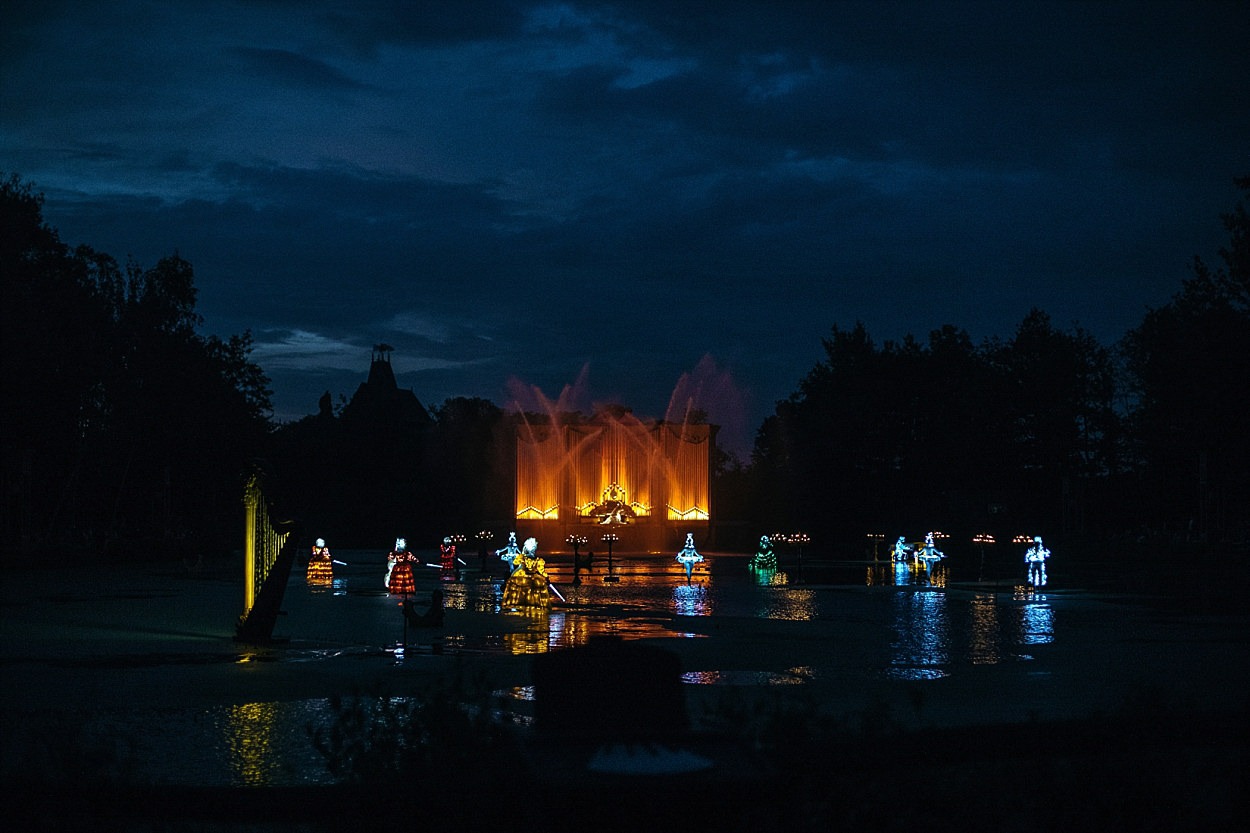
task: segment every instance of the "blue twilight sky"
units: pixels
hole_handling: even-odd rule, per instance
[[[1178,290],[1194,254],[1214,263],[1226,236],[1217,217],[1237,200],[1232,177],[1250,174],[1250,10],[1245,2],[469,2],[371,2],[356,0],[130,0],[9,2],[0,11],[0,172],[20,174],[48,197],[44,216],[64,237],[148,266],[176,251],[194,265],[205,332],[254,334],[256,360],[271,377],[277,419],[313,414],[322,391],[350,396],[367,372],[372,344],[391,343],[396,377],[428,406],[462,395],[533,407],[562,396],[577,408],[617,400],[644,416],[664,416],[675,398],[709,410],[729,447],[744,455],[760,422],[822,356],[820,338],[862,319],[877,343],[954,324],[974,337],[1008,336],[1034,305],[1062,329],[1080,325],[1109,345]]]

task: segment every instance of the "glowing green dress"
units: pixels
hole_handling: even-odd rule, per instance
[[[777,570],[777,559],[768,536],[761,537],[759,550],[752,558],[749,564],[750,568],[756,570]]]

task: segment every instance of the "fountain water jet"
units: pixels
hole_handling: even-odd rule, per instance
[[[589,417],[583,412],[587,371],[584,367],[575,386],[566,385],[557,399],[547,398],[538,387],[511,380],[516,441],[515,511],[518,534],[549,540],[564,540],[589,526],[606,527],[619,534],[623,551],[663,552],[682,538],[689,527],[707,539],[711,523],[710,478],[718,427],[709,423],[701,399],[707,395],[703,382],[711,363],[704,361],[700,372],[683,375],[673,392],[664,419],[643,420],[621,404],[594,405]]]

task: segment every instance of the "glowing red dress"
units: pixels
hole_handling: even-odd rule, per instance
[[[444,580],[454,580],[458,577],[456,548],[454,544],[444,543],[440,545],[440,578]]]
[[[405,595],[412,595],[415,590],[415,583],[413,567],[416,558],[409,551],[392,551],[388,556],[388,560],[392,563],[388,583],[388,590],[390,594]]]

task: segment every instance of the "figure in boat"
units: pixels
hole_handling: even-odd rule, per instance
[[[388,568],[386,582],[386,587],[391,594],[400,595],[411,595],[415,590],[415,579],[413,565],[416,561],[416,557],[406,549],[406,540],[402,538],[396,538],[395,547],[387,556]]]
[[[687,584],[691,583],[692,574],[693,568],[695,563],[704,561],[704,557],[696,550],[693,538],[693,533],[688,532],[683,546],[676,556],[676,560],[684,566]]]
[[[429,607],[422,613],[417,612],[414,601],[410,599],[405,599],[402,604],[402,612],[409,626],[417,628],[441,628],[444,622],[445,614],[443,603],[443,591],[436,586],[432,591]]]
[[[597,504],[589,510],[588,515],[598,519],[598,525],[624,525],[634,522],[638,516],[626,499],[626,493],[623,487],[615,483],[611,483],[604,489],[601,502]]]
[[[455,544],[449,536],[444,538],[440,546],[440,579],[446,581],[453,581],[458,579],[457,557]]]
[[[749,560],[749,566],[752,570],[767,571],[775,571],[777,567],[777,558],[770,537],[766,534],[761,536],[757,553]]]
[[[935,543],[935,534],[931,531],[926,533],[924,544],[916,553],[916,557],[924,566],[927,574],[931,574],[933,566],[939,561],[945,557],[945,554],[937,549]]]
[[[910,560],[914,551],[913,545],[906,543],[904,536],[899,536],[894,546],[893,555],[893,560],[897,562],[904,562]]]
[[[546,609],[550,603],[549,590],[550,584],[544,561],[537,553],[537,540],[532,537],[526,540],[519,554],[513,562],[513,569],[505,584],[502,596],[501,607],[504,611],[531,608]]]
[[[504,548],[499,549],[495,551],[502,561],[508,564],[510,574],[516,567],[516,560],[519,556],[521,551],[517,544],[515,531],[510,531],[508,537],[508,541]]]
[[[1028,583],[1034,587],[1043,587],[1047,582],[1045,563],[1050,555],[1050,550],[1045,547],[1040,536],[1034,536],[1033,541],[1033,546],[1028,549],[1025,555],[1025,560],[1028,566]]]
[[[306,580],[309,585],[327,587],[333,585],[333,559],[330,551],[323,538],[317,538],[311,550],[306,572]]]

